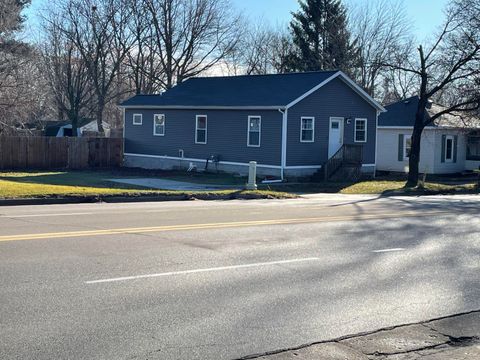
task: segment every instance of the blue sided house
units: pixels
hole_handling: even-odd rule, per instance
[[[347,76],[339,71],[315,72],[244,76],[191,78],[160,95],[137,95],[120,104],[124,111],[125,155],[125,166],[132,167],[167,169],[195,167],[200,170],[206,167],[234,173],[247,174],[249,161],[257,161],[257,173],[281,178],[307,176],[328,167],[328,177],[340,172],[341,167],[350,165],[348,159],[356,159],[355,164],[364,172],[375,173],[376,164],[377,117],[385,109],[365,92]]]

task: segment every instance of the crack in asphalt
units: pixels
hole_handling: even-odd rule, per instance
[[[367,356],[382,356],[386,357],[395,355],[411,353],[438,348],[438,347],[443,346],[462,347],[471,345],[480,342],[479,338],[475,336],[471,337],[454,337],[440,332],[425,325],[435,321],[458,317],[459,316],[480,313],[480,309],[478,309],[435,318],[418,322],[407,323],[383,328],[370,331],[347,335],[332,339],[315,342],[289,348],[285,348],[256,354],[247,355],[233,360],[249,360],[290,351],[301,350],[316,345],[331,343],[335,343],[347,346],[349,345],[340,342],[345,340],[362,337],[396,329],[414,325],[422,325],[436,332],[449,338],[449,341],[410,350],[388,353],[382,353],[378,352],[370,353],[363,353]],[[361,351],[356,348],[348,346],[356,350]]]
[[[425,346],[417,348],[410,350],[391,352],[387,352],[383,353],[378,351],[371,353],[364,353],[365,355],[370,356],[382,356],[387,357],[397,355],[412,353],[420,352],[434,349],[445,346],[458,347],[464,347],[472,345],[478,342],[479,338],[475,336],[471,337],[459,337],[459,338],[443,334],[442,334],[450,339],[448,341],[433,345]],[[437,333],[441,334],[438,330]],[[354,347],[351,348],[355,349]]]

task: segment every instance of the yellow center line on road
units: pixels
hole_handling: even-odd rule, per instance
[[[269,225],[281,225],[326,222],[351,221],[356,221],[376,219],[382,219],[412,217],[425,217],[451,213],[451,211],[432,211],[428,212],[402,212],[394,214],[388,214],[384,213],[356,215],[332,216],[300,218],[261,220],[233,222],[212,223],[177,225],[172,225],[148,227],[110,229],[45,233],[10,235],[0,236],[0,242],[48,239],[62,238],[83,237],[123,234],[161,232],[207,229],[217,229],[256,226]]]

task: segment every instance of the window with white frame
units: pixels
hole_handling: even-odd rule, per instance
[[[367,141],[367,119],[355,119],[354,136],[355,142],[363,142],[363,143]]]
[[[247,142],[247,146],[252,147],[260,147],[261,137],[261,117],[259,116],[249,116],[248,119],[248,127]]]
[[[200,144],[206,144],[207,142],[207,116],[205,115],[197,115],[196,118],[196,126],[195,139],[195,143]]]
[[[445,162],[453,162],[454,154],[454,137],[449,135],[445,137],[445,146],[444,144],[445,152]]]
[[[133,114],[133,125],[142,125],[142,114]]]
[[[405,160],[409,159],[411,151],[411,135],[404,135],[404,139],[403,150],[404,150],[403,159]]]
[[[315,118],[313,117],[301,117],[301,126],[300,141],[303,142],[314,142],[314,136]]]
[[[165,134],[165,115],[163,114],[155,114],[154,116],[153,129],[153,134],[156,136],[164,136]]]

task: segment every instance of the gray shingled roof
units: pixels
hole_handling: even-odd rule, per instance
[[[217,106],[255,106],[262,107],[285,106],[332,76],[339,71],[321,71],[317,72],[294,73],[267,75],[254,75],[219,77],[207,77],[191,78],[160,95],[137,95],[123,102],[120,106],[182,106],[186,107]]]
[[[413,127],[414,125],[416,112],[419,100],[418,96],[414,96],[385,106],[386,112],[379,115],[378,122],[378,126],[399,127]],[[446,114],[435,120],[435,123],[429,125],[429,127],[469,128],[480,128],[480,119],[471,117],[457,116]],[[427,109],[427,118],[443,110],[443,106],[433,103],[431,108]]]
[[[418,105],[419,99],[417,95],[412,97],[408,98],[385,106],[386,112],[379,115],[378,120],[378,126],[413,126],[415,121],[415,116]]]

